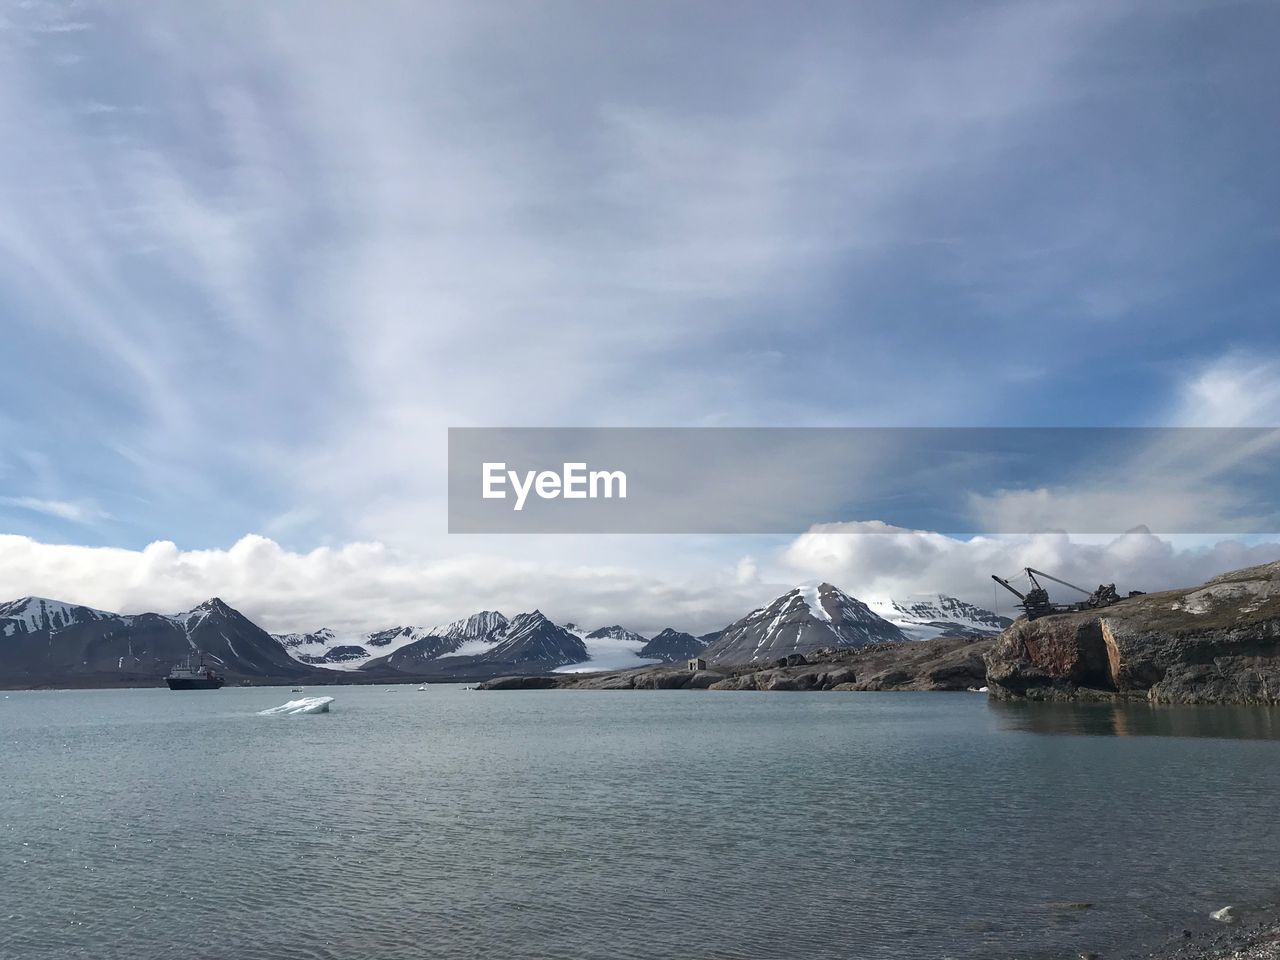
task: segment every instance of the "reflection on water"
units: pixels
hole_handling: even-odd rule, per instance
[[[1161,705],[1142,702],[1091,703],[1065,702],[1009,702],[992,700],[989,705],[1002,728],[1010,731],[1053,734],[1106,736],[1155,736],[1235,739],[1280,739],[1280,708],[1260,706],[1193,706]]]

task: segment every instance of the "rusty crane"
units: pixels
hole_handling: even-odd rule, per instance
[[[992,579],[1017,597],[1028,620],[1058,613],[1073,612],[1106,607],[1125,599],[1118,592],[1114,583],[1100,586],[1092,592],[1046,572],[1027,567],[1023,572],[1032,586],[1025,593],[1018,590],[1006,579],[993,574]],[[1051,601],[1048,591],[1037,578],[1043,578],[1070,588],[1085,595],[1086,599],[1075,603],[1055,603]],[[1140,596],[1144,591],[1129,591],[1127,597]]]

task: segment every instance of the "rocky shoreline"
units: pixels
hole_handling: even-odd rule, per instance
[[[493,678],[478,685],[479,690],[571,689],[591,690],[832,691],[964,691],[985,686],[986,667],[984,657],[995,641],[964,638],[940,638],[932,640],[882,643],[856,649],[826,648],[807,655],[792,655],[769,664],[717,665],[708,669],[690,670],[686,664],[669,664],[598,673],[565,673]]]
[[[1153,950],[1125,951],[1112,955],[1130,960],[1245,960],[1280,960],[1280,905],[1273,904],[1263,908],[1240,910],[1229,908],[1235,919],[1227,923],[1205,917],[1197,918],[1196,922]],[[1109,954],[1105,952],[1094,954],[1082,952],[1081,957],[1095,956],[1100,960],[1107,960]]]

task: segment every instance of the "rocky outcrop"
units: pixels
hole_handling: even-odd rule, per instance
[[[626,690],[801,691],[965,690],[983,686],[986,668],[983,655],[993,641],[972,641],[960,637],[925,641],[906,641],[874,645],[857,649],[824,648],[803,657],[781,658],[786,665],[747,665],[696,671],[665,665],[602,673],[503,678],[482,683],[476,689],[493,690],[562,688],[584,690]]]
[[[1041,699],[1090,698],[1137,698],[1166,703],[1280,703],[1280,566],[1278,562],[1224,574],[1197,588],[1136,596],[1104,609],[1017,621],[1000,636],[987,656],[988,684],[993,697]]]
[[[516,690],[547,689],[557,685],[555,676],[508,676],[491,679],[479,685],[476,689],[497,690]]]

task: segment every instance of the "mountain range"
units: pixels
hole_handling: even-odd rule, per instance
[[[220,599],[213,598],[184,613],[124,615],[32,596],[0,604],[0,687],[52,686],[155,685],[176,661],[198,649],[219,666],[230,682],[333,683],[436,679],[477,679],[508,674],[610,670],[703,657],[713,663],[763,662],[827,647],[854,648],[877,643],[944,636],[995,635],[1010,621],[954,598],[942,596],[864,603],[828,583],[795,588],[718,632],[696,636],[670,627],[649,638],[617,624],[587,630],[573,623],[557,624],[537,610],[509,618],[496,611],[482,611],[462,619],[430,627],[398,626],[356,635],[341,635],[331,629],[271,635]]]
[[[197,650],[220,666],[229,677],[254,681],[290,681],[311,676],[316,669],[294,659],[279,641],[217,597],[182,613],[122,615],[64,602],[30,597],[0,604],[0,685],[13,687],[57,683],[92,686],[108,678],[111,682],[156,684],[174,664]]]

